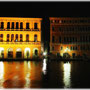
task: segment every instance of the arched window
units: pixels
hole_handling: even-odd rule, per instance
[[[8,50],[8,58],[13,58],[13,50],[14,49],[10,48]]]
[[[14,29],[14,22],[12,22],[12,29]]]
[[[0,40],[2,43],[3,39],[3,34],[0,34]]]
[[[21,21],[20,25],[20,29],[23,29],[23,23]]]
[[[8,22],[7,25],[7,29],[10,29],[10,22]]]
[[[14,41],[14,34],[12,34],[11,37],[11,41]]]
[[[23,37],[21,33],[20,35],[20,42],[24,41],[23,40]]]
[[[38,53],[38,50],[35,50],[35,54],[37,57]]]
[[[38,29],[37,24],[38,23],[34,23],[34,29]]]
[[[16,58],[22,58],[22,49],[21,48],[17,48],[16,51]]]
[[[8,33],[7,35],[7,41],[9,41],[9,39],[10,35]]]
[[[1,22],[1,27],[3,30],[4,26],[4,22]]]
[[[16,34],[16,38],[15,40],[17,43],[18,39],[18,34]]]
[[[29,42],[29,34],[26,34],[26,42]]]
[[[34,42],[37,42],[37,35],[35,33],[34,38]]]
[[[26,23],[26,29],[29,29],[29,23]]]
[[[19,29],[19,24],[20,23],[16,22],[16,29]]]

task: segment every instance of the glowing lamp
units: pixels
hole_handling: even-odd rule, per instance
[[[48,54],[45,52],[42,54],[45,56]]]

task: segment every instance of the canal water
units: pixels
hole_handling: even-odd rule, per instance
[[[84,61],[72,61],[68,62],[60,61],[49,61],[46,59],[45,59],[41,61],[8,61],[10,62],[6,61],[0,61],[0,88],[90,88],[90,62]]]

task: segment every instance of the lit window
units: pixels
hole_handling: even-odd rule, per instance
[[[37,42],[37,35],[34,35],[34,42]]]
[[[16,38],[15,40],[17,43],[18,39],[18,34],[16,34]]]
[[[59,22],[60,23],[62,23],[61,19]]]

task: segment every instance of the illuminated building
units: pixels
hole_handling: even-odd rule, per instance
[[[36,58],[40,58],[41,56],[41,24],[42,18],[24,18],[8,17],[0,17],[0,58],[9,58],[7,59],[11,58],[15,59],[16,58],[29,58],[27,59],[31,58],[29,59]]]
[[[74,17],[58,17],[60,18],[55,17],[51,17],[49,18],[50,20],[50,52],[53,54],[57,56],[61,56],[66,58],[68,57],[73,58],[80,57],[78,56],[83,57],[88,57],[89,59],[90,55],[90,18],[82,18],[76,17],[78,18]]]

